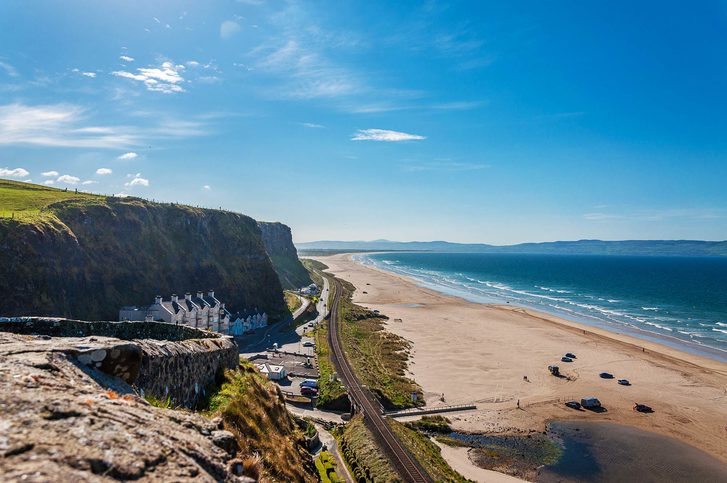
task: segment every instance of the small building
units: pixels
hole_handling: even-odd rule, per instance
[[[214,291],[210,290],[205,296],[200,290],[194,298],[191,293],[186,293],[182,300],[174,293],[167,302],[160,296],[156,296],[154,303],[145,307],[137,307],[125,306],[119,312],[119,321],[157,321],[171,323],[177,325],[183,325],[228,334],[230,329],[230,314],[225,307],[224,303],[215,298]]]
[[[284,366],[264,363],[256,365],[261,373],[270,379],[276,381],[281,380],[287,377],[287,372]]]

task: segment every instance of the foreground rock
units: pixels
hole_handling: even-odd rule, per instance
[[[136,395],[130,386],[121,380],[79,362],[77,356],[67,349],[71,341],[63,338],[0,333],[0,472],[4,481],[104,481],[116,479],[167,481],[250,481],[232,474],[238,465],[234,459],[235,447],[213,422],[193,413],[155,408]]]

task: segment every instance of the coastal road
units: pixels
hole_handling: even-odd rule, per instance
[[[340,323],[338,311],[343,290],[342,285],[338,279],[333,278],[333,296],[330,307],[329,331],[328,336],[331,349],[331,360],[351,399],[356,408],[363,414],[366,425],[372,432],[382,450],[404,481],[416,483],[428,483],[433,481],[431,478],[399,440],[390,427],[381,413],[380,405],[371,392],[362,385],[355,375],[346,357],[341,345],[338,329]]]

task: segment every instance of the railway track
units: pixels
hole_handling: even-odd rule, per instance
[[[339,323],[338,312],[343,289],[339,280],[335,278],[330,278],[333,286],[333,298],[330,309],[329,331],[328,335],[332,362],[350,397],[355,408],[363,414],[365,423],[374,435],[377,442],[396,470],[404,481],[415,483],[429,483],[434,482],[431,478],[403,445],[390,427],[381,413],[378,402],[370,391],[363,387],[354,373],[344,354],[340,341],[338,330]]]

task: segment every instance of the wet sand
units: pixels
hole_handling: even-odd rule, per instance
[[[355,285],[354,302],[389,315],[388,329],[413,342],[410,367],[411,376],[423,387],[427,405],[476,403],[478,411],[448,415],[455,429],[461,431],[518,434],[544,430],[550,420],[579,420],[616,422],[672,437],[701,449],[727,463],[727,364],[667,347],[516,307],[478,304],[423,288],[408,279],[354,262],[348,254],[315,258],[330,266],[329,271]],[[574,411],[563,406],[564,400],[598,396],[607,412]],[[600,371],[612,372],[617,378],[629,378],[633,385],[628,388],[598,377]],[[631,409],[635,402],[648,404],[656,410],[653,414],[636,413]],[[555,378],[548,373],[547,365],[557,363],[567,378]],[[563,363],[558,360],[566,352],[574,352],[578,358],[572,363]]]

